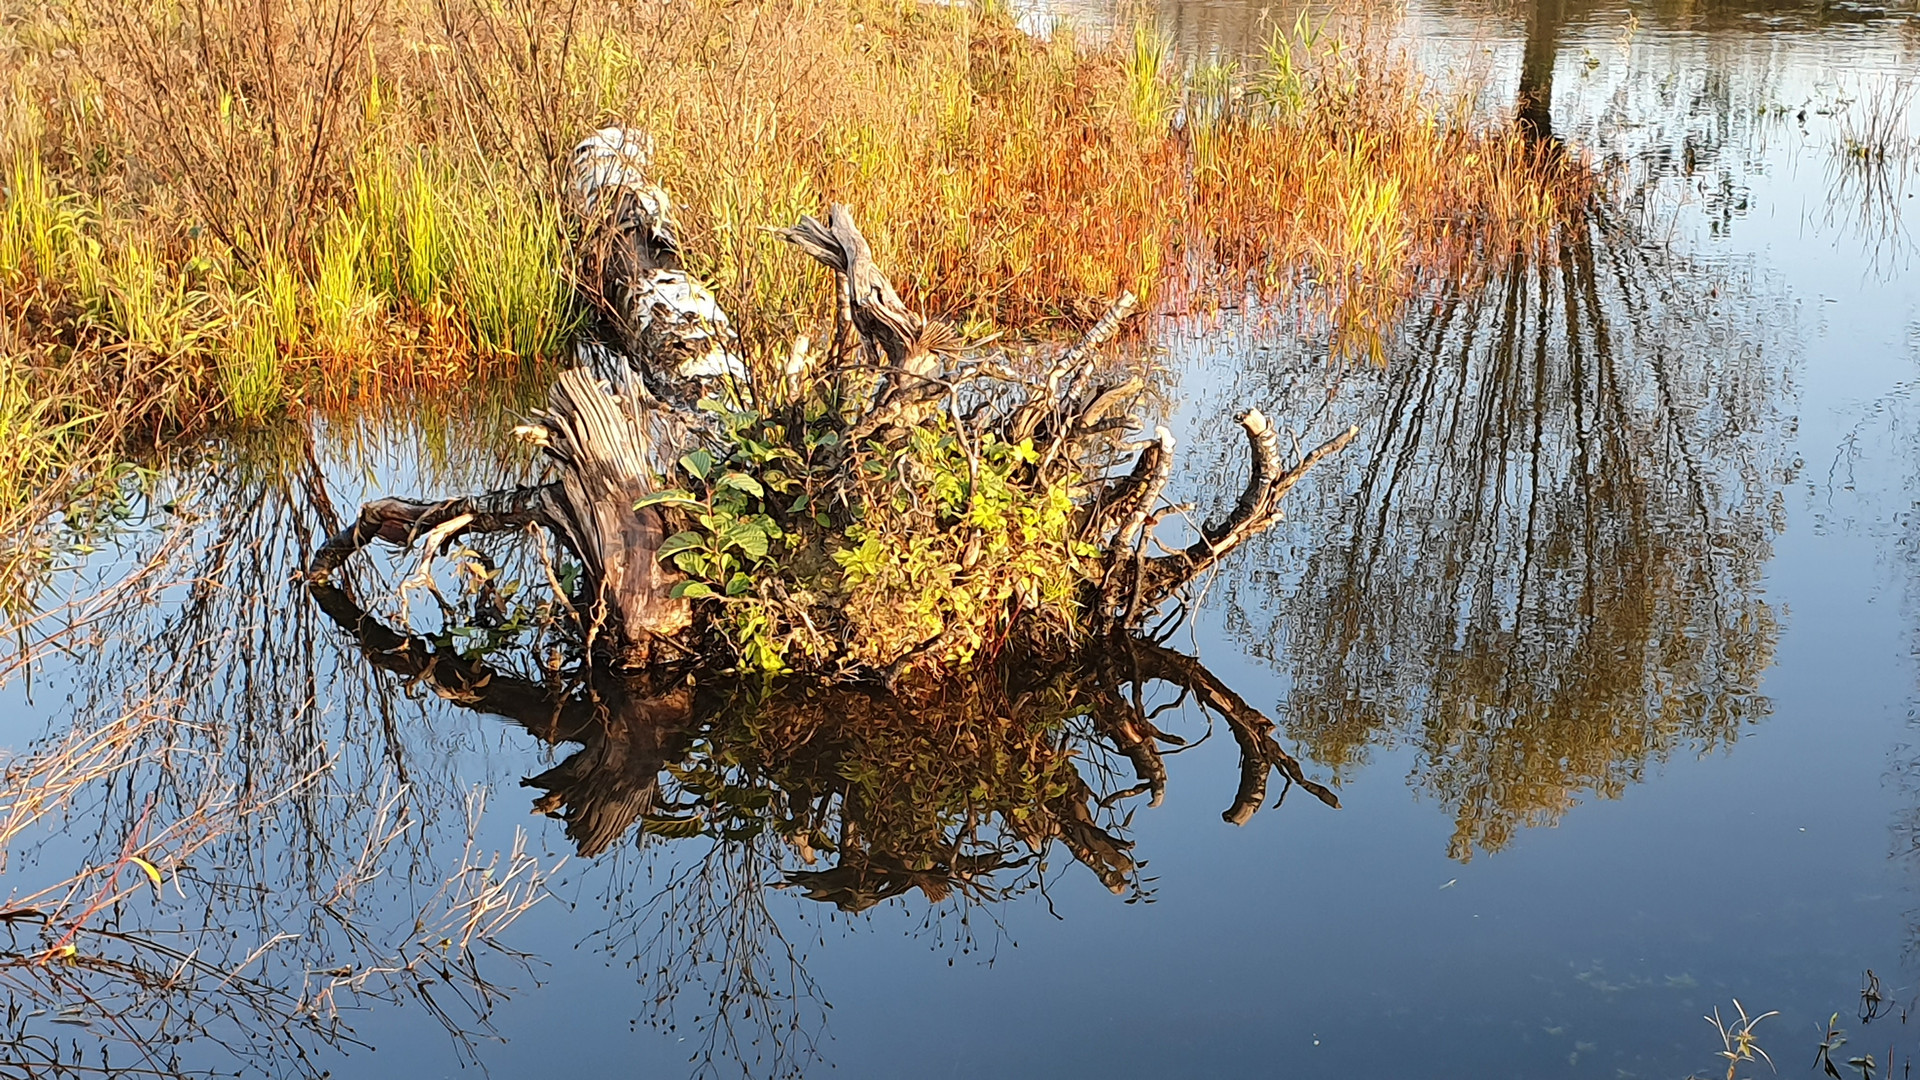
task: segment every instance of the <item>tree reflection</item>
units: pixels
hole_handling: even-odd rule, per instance
[[[1534,0],[1526,5],[1524,45],[1515,104],[1515,118],[1530,137],[1544,142],[1554,138],[1551,115],[1554,73],[1561,30],[1567,18],[1568,0]]]
[[[1777,521],[1779,419],[1771,409],[1775,386],[1752,330],[1719,314],[1712,278],[1647,245],[1597,210],[1590,224],[1571,230],[1555,262],[1523,262],[1482,292],[1442,303],[1411,338],[1413,353],[1380,377],[1371,451],[1341,512],[1345,539],[1316,546],[1282,624],[1295,677],[1284,726],[1315,759],[1340,768],[1362,761],[1371,746],[1405,739],[1420,751],[1414,780],[1454,813],[1453,858],[1505,846],[1521,826],[1553,822],[1584,792],[1616,797],[1653,762],[1686,745],[1703,752],[1728,743],[1770,709],[1757,684],[1771,660],[1778,627],[1759,583]]]
[[[347,1017],[374,1003],[418,1002],[448,1030],[457,1059],[474,1062],[501,991],[481,958],[519,960],[497,936],[542,895],[547,865],[515,839],[490,849],[481,833],[483,794],[433,752],[433,733],[400,723],[407,700],[328,648],[329,627],[286,584],[331,517],[327,475],[390,465],[366,438],[376,421],[327,430],[323,446],[305,424],[254,432],[177,464],[93,566],[60,581],[75,597],[9,629],[0,678],[11,694],[31,685],[54,717],[44,739],[9,756],[0,795],[0,847],[10,887],[0,911],[0,1076],[203,1075],[224,1055],[260,1076],[324,1076],[318,1052],[363,1046]],[[498,477],[500,461],[446,439],[428,415],[403,433],[410,469]]]
[[[681,666],[625,675],[587,668],[530,679],[429,637],[393,629],[331,585],[313,584],[310,595],[377,668],[423,685],[459,707],[504,717],[548,745],[569,748],[560,763],[521,781],[541,792],[533,806],[560,820],[582,856],[607,855],[630,833],[638,843],[688,842],[695,854],[641,910],[618,904],[603,936],[613,948],[626,948],[650,979],[653,1021],[671,1027],[676,1003],[689,988],[704,987],[702,1069],[731,1059],[757,1072],[799,1073],[817,1052],[817,1035],[799,1016],[818,992],[766,904],[767,884],[851,914],[915,892],[932,906],[1004,900],[1045,886],[1046,852],[1055,842],[1113,893],[1151,899],[1128,829],[1135,798],[1157,806],[1168,782],[1165,756],[1189,744],[1169,727],[1193,710],[1223,722],[1238,746],[1241,776],[1224,819],[1243,824],[1262,806],[1277,771],[1283,799],[1295,784],[1332,807],[1339,803],[1273,739],[1273,724],[1193,659],[1144,638],[1116,637],[1087,652],[1006,654],[969,675],[897,690],[805,680],[766,685]]]

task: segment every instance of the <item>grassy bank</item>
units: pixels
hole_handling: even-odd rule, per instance
[[[84,462],[209,426],[407,391],[452,389],[561,354],[579,319],[564,274],[569,240],[557,197],[559,163],[581,133],[608,123],[640,124],[657,136],[659,172],[677,199],[692,263],[742,322],[751,350],[771,350],[826,313],[810,270],[765,231],[832,200],[848,201],[911,304],[971,328],[1043,333],[1083,322],[1123,288],[1168,303],[1255,289],[1293,295],[1342,352],[1365,352],[1410,295],[1540,239],[1583,190],[1584,175],[1548,163],[1499,117],[1475,116],[1473,86],[1433,86],[1356,23],[1334,34],[1304,24],[1276,29],[1263,58],[1242,67],[1185,64],[1149,26],[1110,42],[1023,35],[1004,11],[893,0],[686,0],[595,7],[542,0],[246,0],[67,1],[9,13],[0,24],[0,177],[0,511],[25,505]]]

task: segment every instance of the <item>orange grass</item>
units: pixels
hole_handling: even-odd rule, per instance
[[[59,375],[70,409],[0,435],[32,441],[72,416],[116,416],[116,428],[156,439],[291,408],[355,406],[393,392],[456,388],[562,354],[579,318],[565,279],[568,240],[556,182],[567,150],[583,132],[611,123],[642,125],[659,139],[658,174],[676,198],[691,261],[743,325],[750,351],[770,354],[826,316],[813,270],[767,232],[831,201],[847,201],[910,303],[979,332],[1045,333],[1083,322],[1128,288],[1174,311],[1247,292],[1294,301],[1303,324],[1344,355],[1372,351],[1409,299],[1543,241],[1587,195],[1591,173],[1566,154],[1533,149],[1505,116],[1476,115],[1474,85],[1433,85],[1368,22],[1276,29],[1262,57],[1187,71],[1149,25],[1109,42],[1026,36],[1003,11],[902,0],[669,0],[641,5],[465,0],[78,0],[19,12],[0,23],[0,163],[5,202],[0,239],[0,348],[15,377],[0,380],[0,416],[31,414],[15,388]],[[44,462],[0,490],[30,489],[62,471]]]

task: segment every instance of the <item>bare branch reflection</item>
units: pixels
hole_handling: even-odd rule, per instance
[[[503,990],[494,963],[526,964],[499,936],[543,895],[554,861],[529,850],[525,833],[490,838],[483,829],[484,791],[433,753],[428,730],[402,730],[406,701],[327,645],[325,623],[287,585],[329,512],[326,475],[383,464],[355,430],[332,431],[321,454],[310,429],[291,426],[254,433],[197,459],[182,459],[115,539],[119,551],[70,587],[78,602],[52,605],[9,637],[8,693],[34,692],[55,718],[45,738],[9,760],[0,797],[0,832],[10,889],[0,917],[0,991],[8,1003],[0,1033],[0,1075],[200,1075],[240,1065],[266,1076],[319,1076],[328,1068],[317,1053],[361,1047],[349,1017],[375,1003],[417,1002],[445,1027],[461,1060],[473,1062]],[[398,441],[418,449],[410,468],[494,475],[501,463],[471,449],[449,458],[429,425],[414,424]]]

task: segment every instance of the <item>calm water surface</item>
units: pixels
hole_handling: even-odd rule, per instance
[[[630,1075],[800,1071],[851,1076],[1682,1076],[1716,1069],[1709,1009],[1779,1010],[1757,1030],[1785,1072],[1803,1068],[1836,1010],[1860,1051],[1907,1061],[1920,1035],[1896,1013],[1920,994],[1920,743],[1914,726],[1920,574],[1920,275],[1914,264],[1915,189],[1899,163],[1872,169],[1844,153],[1870,108],[1920,71],[1920,31],[1910,13],[1789,8],[1725,12],[1570,5],[1543,18],[1417,5],[1404,32],[1438,64],[1484,66],[1490,100],[1512,102],[1527,67],[1551,71],[1550,127],[1612,169],[1622,203],[1544,263],[1413,314],[1382,369],[1329,377],[1322,348],[1235,313],[1167,328],[1172,416],[1197,499],[1240,462],[1231,414],[1255,402],[1310,440],[1357,422],[1362,438],[1290,496],[1288,522],[1223,570],[1179,646],[1278,724],[1277,738],[1340,797],[1335,811],[1298,792],[1239,827],[1221,821],[1240,784],[1240,755],[1225,726],[1173,757],[1164,802],[1119,801],[1094,816],[1140,865],[1115,892],[1061,845],[975,890],[917,889],[853,912],[785,887],[769,844],[610,834],[606,853],[583,859],[562,822],[525,813],[536,786],[583,801],[568,768],[644,785],[667,760],[698,763],[702,745],[550,744],[429,677],[375,670],[341,627],[285,582],[318,529],[316,490],[346,511],[376,493],[480,491],[517,469],[490,410],[447,428],[380,421],[316,429],[311,467],[297,432],[209,452],[169,482],[176,509],[90,562],[74,596],[181,545],[102,610],[75,658],[0,690],[0,740],[20,748],[133,702],[199,728],[194,751],[136,773],[172,798],[299,790],[196,856],[164,900],[132,899],[122,923],[181,929],[181,948],[226,949],[234,961],[286,934],[244,970],[265,983],[332,991],[355,1040],[303,1060],[275,1041],[270,1007],[240,1003],[182,1061],[267,1075]],[[417,959],[493,859],[493,881],[538,865],[553,895],[504,928],[470,971]],[[27,892],[84,853],[115,849],[149,793],[131,783],[101,796],[7,868],[8,887]],[[1256,7],[1208,2],[1162,12],[1186,51],[1237,50],[1260,31]],[[1086,741],[1081,772],[1096,795],[1129,786],[1130,775]],[[1863,1028],[1854,1015],[1868,967],[1897,1011]],[[1163,714],[1161,726],[1199,740],[1208,717],[1189,706]],[[71,1045],[90,1033],[43,1016],[22,1021]],[[368,975],[374,956],[415,956],[411,975]]]

